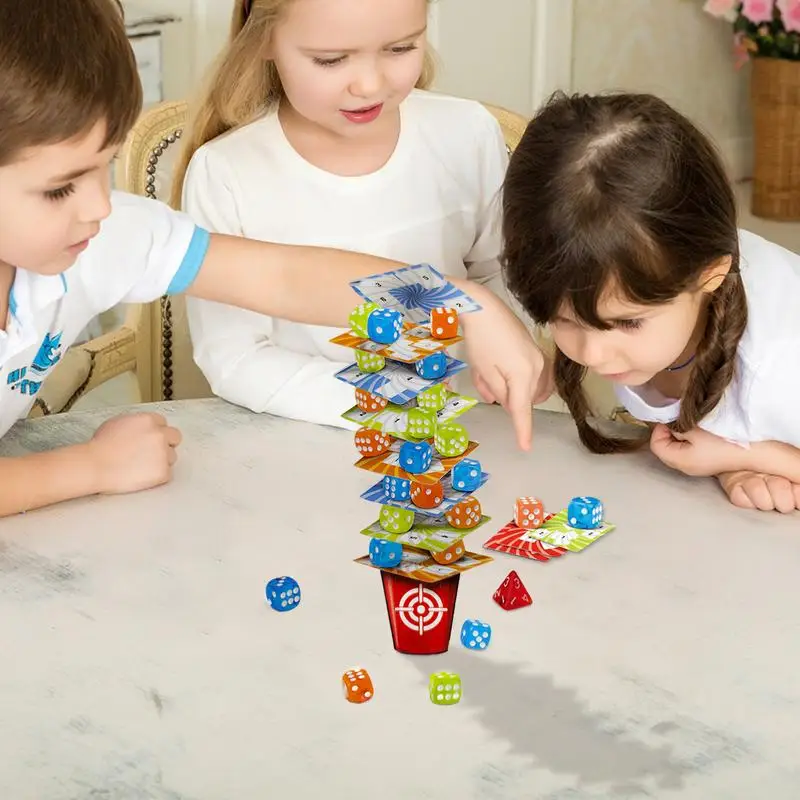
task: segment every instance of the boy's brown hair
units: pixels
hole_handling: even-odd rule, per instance
[[[102,119],[107,123],[105,146],[123,142],[142,109],[142,91],[133,52],[127,39],[120,0],[9,0],[0,4],[0,166],[13,162],[25,148],[63,142],[85,134]]]

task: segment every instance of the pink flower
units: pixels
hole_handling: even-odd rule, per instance
[[[777,6],[781,14],[784,27],[788,32],[800,32],[800,0],[777,0]]]
[[[715,17],[722,18],[730,22],[734,22],[737,16],[736,7],[738,4],[738,0],[706,0],[703,10]]]
[[[775,0],[744,0],[741,14],[755,24],[772,21],[774,8],[775,4]]]

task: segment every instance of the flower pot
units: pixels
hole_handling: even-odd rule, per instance
[[[779,220],[800,220],[800,62],[767,57],[754,57],[752,64],[751,101],[754,129],[754,155],[753,188],[751,210],[755,216]]]

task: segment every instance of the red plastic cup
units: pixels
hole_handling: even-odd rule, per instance
[[[387,609],[395,651],[406,654],[429,655],[444,653],[448,650],[454,616],[460,572],[435,584],[425,583],[383,571],[381,573]]]

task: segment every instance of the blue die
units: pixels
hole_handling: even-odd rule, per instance
[[[370,339],[375,342],[388,345],[393,343],[400,337],[403,326],[403,317],[397,310],[381,308],[374,311],[369,315],[367,322],[367,330]]]
[[[410,499],[410,490],[411,484],[409,479],[390,476],[384,476],[383,481],[383,490],[387,498],[396,501],[405,501]]]
[[[416,370],[419,376],[428,380],[433,380],[441,377],[446,373],[447,367],[447,356],[443,351],[439,351],[428,356],[416,362]]]
[[[571,527],[581,529],[592,529],[600,527],[603,522],[603,517],[604,511],[602,502],[595,497],[579,496],[572,499],[568,505],[567,514],[567,522]]]
[[[407,442],[401,446],[399,454],[400,464],[401,468],[407,472],[413,474],[418,474],[425,473],[431,466],[433,455],[433,451],[431,445],[427,442]]]
[[[482,650],[487,648],[491,640],[492,632],[490,624],[475,619],[467,619],[463,624],[461,630],[461,641],[464,647],[473,650]]]
[[[403,548],[401,543],[372,537],[369,548],[369,555],[371,563],[378,567],[392,568],[400,564],[402,559],[402,552]]]
[[[296,607],[299,603],[301,598],[301,594],[299,586],[296,580],[288,576],[284,576],[268,581],[266,588],[266,598],[274,610],[281,612],[289,611]]]
[[[452,471],[452,484],[454,489],[463,492],[473,492],[481,486],[482,468],[478,460],[469,458],[465,458],[456,464]]]

